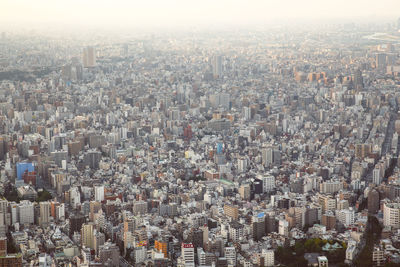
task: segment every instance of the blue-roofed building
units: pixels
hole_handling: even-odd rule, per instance
[[[16,164],[17,172],[17,179],[20,180],[22,179],[22,176],[25,171],[32,172],[35,170],[34,165],[32,162],[20,162]]]

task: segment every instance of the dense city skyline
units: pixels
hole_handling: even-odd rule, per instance
[[[255,0],[185,1],[181,0],[107,1],[2,0],[0,4],[0,266],[120,267],[307,267],[339,267],[400,266],[400,2],[389,0],[377,1]]]

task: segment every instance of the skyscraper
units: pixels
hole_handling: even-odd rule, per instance
[[[380,53],[376,55],[376,68],[381,70],[385,69],[387,63],[386,60],[387,57],[385,53]]]
[[[353,82],[354,88],[358,90],[362,90],[364,87],[362,73],[360,70],[361,69],[357,69],[354,74]]]
[[[92,47],[85,47],[83,51],[83,65],[85,68],[94,67],[96,64],[96,58],[95,49]]]
[[[220,78],[222,75],[222,56],[218,55],[219,56],[214,56],[213,60],[212,61],[212,65],[214,78]]]

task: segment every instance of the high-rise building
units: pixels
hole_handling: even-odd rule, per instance
[[[273,266],[275,266],[275,255],[274,250],[267,250],[263,249],[262,251],[262,255],[264,259],[264,266],[268,267]]]
[[[61,205],[56,206],[56,214],[55,219],[58,221],[63,221],[65,218],[65,204],[63,203],[59,204]]]
[[[361,70],[359,69],[357,69],[354,73],[353,80],[353,84],[355,89],[360,90],[362,90],[364,87],[363,79]]]
[[[99,247],[103,245],[104,245],[105,241],[105,235],[103,233],[96,231],[94,232],[93,243],[94,241],[93,245],[95,250],[95,254],[98,255],[99,255]]]
[[[267,192],[273,191],[275,188],[275,177],[271,175],[267,175],[267,176],[262,177],[263,191],[264,193]]]
[[[196,250],[197,247],[202,247],[203,245],[203,230],[199,228],[194,228],[190,229],[187,239],[188,242],[192,243]]]
[[[160,241],[156,240],[155,243],[155,249],[159,252],[163,253],[164,257],[167,258],[168,258],[168,254],[167,245],[169,245],[165,242]]]
[[[340,210],[337,212],[337,217],[338,221],[340,221],[343,225],[347,227],[353,224],[355,220],[355,211],[351,208],[348,209]]]
[[[107,242],[99,247],[99,257],[104,266],[120,266],[119,262],[120,254],[119,248],[115,244]]]
[[[216,56],[214,56],[212,60],[212,65],[214,78],[220,78],[222,75],[223,70],[222,67],[222,56],[218,55]]]
[[[183,261],[185,267],[194,267],[195,265],[195,264],[194,245],[190,243],[182,243],[181,249],[181,253]]]
[[[96,64],[96,53],[94,48],[92,47],[85,47],[83,51],[83,66],[86,68],[90,67],[94,67]]]
[[[99,202],[95,201],[91,201],[89,205],[89,220],[93,222],[94,220],[95,214],[99,212],[102,208],[102,204]]]
[[[124,220],[124,232],[134,232],[135,228],[135,220],[131,217],[126,217]]]
[[[394,228],[400,228],[400,203],[386,203],[384,204],[383,217],[383,222],[384,226],[390,226]]]
[[[377,185],[380,185],[382,181],[382,177],[380,168],[376,167],[373,170],[373,183]]]
[[[239,216],[238,209],[238,207],[235,207],[237,206],[225,204],[224,207],[224,212],[226,216],[230,217],[234,220],[237,220]]]
[[[319,196],[319,204],[320,204],[322,208],[322,212],[324,213],[328,210],[332,211],[336,209],[336,199],[331,197],[332,196],[326,195],[323,195]]]
[[[250,120],[251,118],[251,110],[250,108],[245,106],[244,108],[243,106],[243,118],[246,120]]]
[[[39,224],[42,225],[47,225],[50,221],[50,206],[51,208],[50,202],[46,201],[47,202],[40,202],[40,215]]]
[[[263,165],[266,167],[270,167],[274,165],[280,165],[281,163],[281,154],[278,148],[273,146],[270,146],[261,150],[262,160]]]
[[[94,249],[94,235],[95,227],[93,223],[85,223],[87,224],[83,224],[81,230],[81,242],[82,246],[84,246],[88,248]]]
[[[22,200],[17,207],[18,216],[19,220],[19,223],[23,225],[26,224],[33,224],[34,222],[34,208],[33,203],[27,200]]]
[[[102,202],[104,199],[104,186],[102,185],[99,185],[95,186],[95,201],[100,202]]]
[[[320,184],[320,192],[326,194],[330,194],[335,193],[342,189],[343,188],[343,184],[341,181],[337,180],[330,180],[328,181],[324,181],[324,182]]]
[[[281,220],[283,219],[279,220],[279,227],[278,231],[280,235],[287,236],[289,235],[289,222],[285,220]]]
[[[330,230],[335,229],[336,225],[336,218],[333,213],[329,212],[331,213],[324,214],[322,215],[321,224],[325,226],[326,228],[326,230]]]
[[[238,172],[241,173],[245,172],[247,169],[247,159],[244,157],[240,157],[240,159],[239,157],[237,161],[238,165]]]
[[[265,216],[265,231],[266,233],[277,232],[277,222],[274,216],[269,216],[271,215],[267,214]]]
[[[239,193],[241,197],[243,200],[247,200],[247,201],[251,200],[251,195],[250,184],[244,184],[242,185],[241,185],[239,189]]]
[[[234,221],[229,224],[229,238],[234,242],[239,242],[243,237],[244,226],[241,224],[235,221]]]
[[[0,237],[5,237],[6,235],[8,225],[7,222],[7,213],[8,201],[6,200],[0,200]]]
[[[257,215],[252,217],[252,235],[254,240],[259,241],[265,234],[265,217],[264,213],[260,213]]]
[[[319,210],[318,208],[314,208],[308,207],[305,209],[303,221],[303,225],[313,225],[319,221]]]
[[[89,166],[92,169],[97,169],[99,168],[99,164],[101,159],[101,153],[100,151],[90,150],[85,154],[84,159],[84,161],[85,165]]]
[[[384,250],[376,246],[375,245],[372,255],[372,259],[374,266],[384,266],[385,261],[385,257]]]
[[[384,53],[378,53],[376,56],[376,68],[382,70],[386,69],[387,61],[386,63],[387,57],[388,56]]]
[[[86,219],[84,215],[82,214],[77,214],[70,216],[69,221],[70,219],[70,232],[71,236],[74,232],[80,232],[81,229],[83,224],[85,223]]]
[[[133,206],[133,213],[136,215],[142,214],[146,214],[148,210],[148,203],[144,201],[136,201]]]
[[[134,250],[134,255],[135,263],[137,264],[141,263],[145,261],[147,257],[147,251],[146,247],[140,246],[142,247],[135,247]],[[193,266],[195,265],[190,265]]]
[[[236,251],[235,247],[225,247],[225,257],[227,260],[228,265],[235,266],[236,266]]]

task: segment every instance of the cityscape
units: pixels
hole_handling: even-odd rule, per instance
[[[380,20],[375,17],[361,21],[341,20],[337,21],[261,24],[254,25],[214,26],[183,25],[180,29],[137,30],[96,28],[56,31],[49,25],[37,29],[35,25],[20,27],[0,26],[0,266],[130,267],[155,266],[204,267],[330,266],[400,266],[400,18]]]

